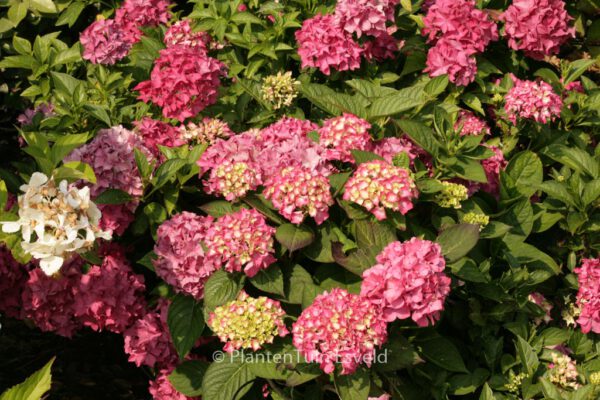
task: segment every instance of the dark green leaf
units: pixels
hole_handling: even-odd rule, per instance
[[[203,310],[200,304],[196,302],[194,298],[180,294],[178,294],[173,300],[169,307],[168,312],[167,322],[174,347],[181,358],[185,357],[189,352],[198,338],[199,338],[204,328]]]
[[[479,238],[479,226],[472,224],[458,224],[450,227],[441,232],[435,241],[441,245],[443,254],[448,261],[451,262],[455,261],[466,255],[477,243]]]
[[[277,241],[287,248],[290,252],[306,247],[314,241],[315,237],[314,233],[311,229],[304,225],[297,226],[297,225],[286,223],[278,227],[275,234]]]
[[[170,374],[168,378],[173,387],[180,393],[190,397],[194,397],[202,395],[202,382],[205,374],[209,366],[209,363],[197,360],[189,360],[181,364]]]

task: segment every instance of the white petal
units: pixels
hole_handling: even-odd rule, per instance
[[[36,172],[32,174],[32,175],[29,182],[29,186],[39,187],[40,186],[44,184],[48,181],[48,177],[44,174],[39,172]]]
[[[13,233],[18,232],[21,228],[21,223],[18,221],[14,221],[10,222],[0,222],[2,225],[2,231],[6,233]]]
[[[51,276],[58,272],[63,265],[64,259],[60,257],[55,256],[51,256],[40,260],[40,266],[43,271],[46,275]]]

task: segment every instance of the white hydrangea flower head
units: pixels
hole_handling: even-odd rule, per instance
[[[99,229],[98,225],[101,217],[101,212],[90,199],[90,191],[89,187],[78,188],[64,180],[57,186],[55,181],[42,173],[36,172],[31,177],[29,183],[19,187],[24,193],[18,197],[19,208],[17,221],[1,222],[4,233],[15,233],[20,231],[22,239],[21,245],[24,251],[40,261],[40,268],[48,275],[52,275],[59,271],[66,259],[72,254],[87,251],[92,247],[96,239],[100,238],[110,240],[112,235]]]

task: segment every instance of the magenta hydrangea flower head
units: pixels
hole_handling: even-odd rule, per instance
[[[442,39],[457,41],[465,50],[465,52],[473,54],[477,52],[483,52],[490,42],[498,39],[498,33],[496,24],[490,19],[487,13],[476,8],[474,0],[439,0],[428,9],[427,14],[423,20],[424,26],[422,33],[427,36],[429,42],[434,43]]]
[[[441,312],[444,308],[444,302],[450,291],[451,279],[444,274],[445,261],[441,253],[441,247],[436,243],[417,238],[413,238],[403,243],[397,241],[389,244],[377,257],[377,264],[363,273],[363,282],[361,288],[361,296],[382,308],[385,320],[391,322],[397,319],[412,318],[418,326],[425,326],[435,323],[439,318]]]
[[[271,201],[280,214],[290,221],[295,224],[300,224],[307,215],[313,217],[318,225],[324,222],[329,216],[328,210],[330,206],[334,204],[333,198],[331,194],[329,181],[326,175],[317,171],[302,167],[291,166],[281,170],[280,173],[270,178],[265,184],[264,196]]]
[[[161,300],[156,311],[149,311],[141,318],[135,321],[124,333],[124,349],[129,361],[136,364],[139,368],[142,364],[149,367],[165,368],[174,365],[178,359],[176,351],[173,346],[167,324],[168,302]]]
[[[211,38],[207,32],[193,32],[188,19],[178,21],[169,27],[166,32],[164,38],[164,42],[167,47],[178,46],[184,46],[191,47],[203,52],[207,51]]]
[[[189,397],[177,391],[173,386],[168,378],[174,369],[173,367],[162,369],[157,373],[155,380],[150,380],[148,390],[153,400],[198,400],[198,397]]]
[[[339,24],[346,31],[350,33],[355,33],[359,38],[363,35],[378,36],[383,33],[387,33],[386,21],[394,21],[394,12],[395,6],[400,2],[397,0],[338,0],[334,14]]]
[[[304,21],[301,29],[297,30],[295,34],[298,45],[298,53],[301,59],[302,64],[302,68],[311,67],[317,68],[326,75],[330,74],[332,69],[339,71],[344,71],[358,69],[360,66],[362,50],[360,46],[354,42],[350,34],[344,31],[342,27],[337,23],[337,18],[333,15],[318,15]]]
[[[156,60],[149,80],[139,83],[134,89],[140,92],[139,99],[145,102],[151,101],[162,108],[163,117],[177,119],[182,122],[186,119],[195,116],[206,107],[215,103],[217,99],[220,82],[220,78],[226,75],[226,68],[223,63],[192,47],[184,46],[172,46],[160,51],[160,55]]]
[[[363,43],[363,56],[368,61],[374,61],[382,62],[388,59],[394,59],[400,50],[404,45],[405,41],[396,39],[392,34],[398,29],[395,27],[389,27],[386,33],[382,33],[368,40]]]
[[[478,117],[470,111],[464,110],[460,110],[457,120],[454,126],[455,131],[459,132],[461,136],[474,135],[482,135],[480,134],[489,135],[490,133],[490,129],[486,122],[482,119]]]
[[[160,225],[157,231],[157,238],[154,250],[158,257],[154,262],[156,274],[177,291],[190,295],[197,299],[203,298],[204,285],[209,276],[218,268],[208,256],[202,246],[202,242],[213,221],[212,217],[204,217],[188,212],[183,212],[174,216]]]
[[[581,311],[577,322],[581,327],[582,332],[587,333],[591,332],[600,333],[600,258],[591,258],[587,259],[583,259],[580,267],[574,270],[578,277],[579,289],[577,295],[577,304]]]
[[[437,44],[429,49],[426,62],[427,68],[423,71],[428,73],[430,77],[434,77],[447,74],[450,81],[460,86],[465,86],[474,81],[477,70],[477,66],[473,50],[463,46],[459,41],[444,37],[436,43]]]
[[[132,25],[136,27],[156,26],[167,23],[171,17],[169,9],[171,3],[166,0],[125,0],[119,9],[117,8],[115,20],[120,23]]]
[[[133,199],[130,203],[115,205],[97,205],[103,215],[100,221],[100,228],[121,235],[133,220],[133,216],[143,192],[143,184],[136,165],[134,153],[134,148],[137,148],[148,157],[152,156],[144,145],[141,138],[133,132],[126,129],[121,126],[117,126],[109,129],[100,130],[95,138],[89,143],[76,149],[66,157],[64,161],[81,161],[90,165],[96,174],[96,183],[89,188],[93,199],[108,189],[119,189],[129,194]]]
[[[239,349],[247,349],[258,350],[265,344],[272,343],[276,336],[285,337],[289,332],[284,323],[285,313],[281,307],[279,302],[263,296],[256,298],[251,297],[242,290],[236,299],[216,308],[209,316],[208,325],[224,344],[224,351],[229,352]]]
[[[155,158],[160,159],[164,158],[158,146],[171,147],[175,147],[183,145],[185,142],[180,137],[180,133],[179,129],[165,122],[153,119],[149,117],[144,117],[142,120],[133,122],[136,128],[136,132],[141,137],[145,147],[151,151]]]
[[[552,86],[543,81],[534,81],[522,80],[513,77],[514,85],[505,96],[505,104],[504,108],[509,120],[515,125],[518,119],[530,119],[544,124],[560,116],[563,104],[561,97],[553,91]]]
[[[126,56],[134,43],[127,34],[127,30],[123,26],[123,25],[112,19],[98,19],[86,28],[80,35],[80,41],[83,48],[83,58],[95,64],[105,64],[112,65]]]
[[[319,138],[319,145],[326,148],[325,157],[330,160],[337,160],[354,163],[354,159],[350,150],[368,150],[371,143],[371,137],[369,133],[371,126],[367,121],[352,114],[345,113],[341,116],[332,118],[325,120],[322,127],[318,130]]]
[[[96,331],[106,330],[116,333],[122,333],[135,321],[144,315],[146,310],[144,277],[133,272],[129,264],[123,255],[115,254],[104,257],[101,265],[93,265],[81,278],[78,289],[78,294],[75,298],[75,316],[85,325]]]
[[[503,13],[501,18],[505,21],[505,35],[508,39],[509,46],[515,50],[523,50],[526,55],[540,60],[545,56],[556,54],[560,51],[560,47],[570,39],[575,38],[575,28],[568,25],[573,18],[566,12],[564,0],[514,0],[509,8]]]
[[[352,374],[360,364],[371,365],[374,357],[375,350],[387,341],[387,324],[383,317],[381,308],[362,297],[348,292],[344,289],[335,288],[330,291],[317,296],[311,305],[305,309],[294,324],[292,330],[294,347],[310,362],[318,362],[322,370],[328,374],[334,371],[336,363],[340,363],[342,367],[341,375]]]
[[[370,151],[385,159],[389,164],[393,164],[393,159],[403,153],[404,153],[410,158],[411,162],[419,156],[420,151],[413,142],[412,142],[405,136],[399,138],[395,137],[385,138],[373,144]]]
[[[27,281],[29,276],[28,272],[32,267],[29,265],[22,265],[14,259],[9,249],[3,245],[0,245],[0,313],[12,318],[21,318],[23,306],[22,305],[21,294]]]
[[[416,186],[407,169],[393,166],[382,160],[374,160],[359,165],[353,176],[346,182],[343,199],[356,203],[367,209],[379,220],[386,220],[386,208],[405,214],[413,208],[412,200],[418,196]]]
[[[206,233],[204,242],[208,250],[208,256],[213,258],[229,272],[243,271],[249,277],[255,276],[259,271],[268,267],[275,261],[273,245],[273,236],[275,232],[275,228],[268,226],[263,215],[253,209],[241,209],[240,211],[222,216],[213,223]]]
[[[78,294],[78,287],[81,276],[82,259],[76,258],[62,266],[59,275],[51,276],[46,275],[40,268],[34,268],[29,272],[29,276],[22,293],[22,317],[30,320],[41,330],[45,332],[53,332],[61,336],[70,337],[82,326],[80,321],[75,318],[75,299]]]

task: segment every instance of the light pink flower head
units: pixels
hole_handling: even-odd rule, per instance
[[[418,326],[426,326],[434,323],[440,318],[440,314],[444,307],[444,302],[450,291],[451,279],[444,274],[445,261],[441,253],[441,247],[436,243],[417,238],[413,238],[403,243],[397,241],[389,244],[377,257],[377,264],[363,273],[363,282],[361,288],[361,296],[383,308],[383,314],[386,321],[391,322],[397,319],[412,318]]]
[[[121,126],[117,126],[112,128],[100,130],[95,138],[89,143],[75,150],[66,157],[64,161],[81,161],[90,165],[96,174],[96,183],[92,185],[90,191],[92,199],[108,189],[119,189],[129,194],[134,200],[126,204],[112,205],[98,205],[103,214],[100,223],[100,228],[121,235],[133,219],[133,214],[143,193],[143,187],[142,180],[135,162],[134,148],[137,148],[148,157],[152,157],[144,145],[141,138],[133,132],[126,129]]]
[[[464,46],[460,41],[447,38],[442,38],[432,47],[428,51],[426,64],[427,68],[423,71],[428,73],[430,77],[434,77],[447,74],[450,81],[460,86],[465,86],[474,81],[477,70],[477,66],[473,50]]]
[[[217,99],[220,82],[220,78],[226,75],[226,66],[219,61],[191,47],[183,46],[173,46],[160,51],[160,55],[156,60],[149,80],[140,83],[133,89],[140,92],[139,99],[145,102],[151,101],[162,108],[163,116],[167,118],[175,118],[182,122],[186,119],[195,116],[206,107],[215,103]]]
[[[124,256],[119,254],[105,256],[101,266],[94,265],[82,276],[79,285],[79,293],[75,299],[75,314],[84,325],[96,331],[106,330],[116,333],[121,333],[126,329],[136,320],[145,314],[146,303],[144,297],[145,290],[144,277],[134,273]]]
[[[352,374],[360,364],[371,365],[374,357],[375,349],[381,346],[387,339],[387,324],[383,318],[381,308],[362,297],[348,292],[344,289],[334,288],[328,293],[326,292],[316,297],[312,304],[304,310],[293,326],[293,343],[296,348],[309,362],[318,362],[324,372],[330,374],[335,370],[335,364],[340,363],[342,367],[341,375]]]
[[[207,231],[203,241],[208,249],[208,256],[213,258],[229,272],[243,271],[249,277],[255,276],[259,271],[268,267],[275,261],[273,245],[273,237],[275,229],[267,225],[264,216],[255,210],[242,209],[234,213],[225,215],[216,220]]]
[[[354,163],[354,159],[350,150],[367,150],[371,143],[371,137],[369,133],[371,126],[368,122],[352,114],[345,113],[341,116],[332,118],[325,120],[322,127],[318,130],[319,138],[319,145],[326,149],[325,155],[328,160],[337,160]]]
[[[296,31],[295,35],[298,43],[298,53],[302,62],[302,68],[311,67],[318,68],[324,75],[329,75],[332,69],[339,71],[344,71],[358,69],[360,65],[362,50],[358,44],[354,42],[350,34],[344,31],[342,27],[338,24],[335,16],[319,14],[311,18],[304,21],[301,29]]]
[[[553,91],[552,86],[543,81],[534,81],[522,80],[513,77],[514,85],[505,96],[505,104],[504,108],[509,120],[515,125],[519,118],[526,119],[530,119],[544,124],[560,116],[563,104],[561,97]]]
[[[465,110],[460,110],[457,120],[454,126],[454,130],[460,133],[461,136],[474,135],[482,135],[480,134],[489,135],[490,133],[490,129],[486,122],[482,119],[478,117],[473,113],[469,111]]]
[[[211,38],[207,32],[193,32],[188,19],[184,19],[177,22],[170,26],[167,30],[164,37],[164,42],[167,47],[178,46],[185,46],[197,49],[199,51],[207,51]]]
[[[171,147],[183,146],[184,142],[180,137],[179,129],[167,123],[147,117],[143,117],[142,120],[133,122],[136,128],[136,131],[141,137],[145,147],[151,151],[155,157],[160,159],[164,158],[158,146]]]
[[[396,167],[382,160],[376,160],[360,164],[354,174],[346,183],[343,199],[357,204],[367,209],[379,220],[386,220],[386,208],[405,214],[413,208],[412,200],[418,196],[416,186],[408,171],[404,168]]]
[[[591,332],[600,333],[600,258],[591,258],[587,259],[583,259],[580,267],[574,270],[578,277],[579,289],[577,295],[577,304],[581,309],[581,313],[578,318],[577,322],[581,327],[582,332],[587,333]]]
[[[126,30],[123,25],[112,19],[99,19],[94,22],[85,29],[80,35],[80,39],[83,49],[83,58],[90,61],[95,64],[114,64],[126,56],[134,43],[128,35]]]
[[[215,264],[206,254],[202,246],[202,242],[213,221],[212,217],[204,217],[188,212],[183,212],[174,216],[160,225],[157,231],[157,238],[154,250],[158,257],[154,262],[157,275],[174,288],[178,292],[186,293],[199,300],[203,297],[204,284],[208,278],[217,268]]]
[[[329,207],[334,204],[330,189],[330,184],[326,175],[306,168],[290,166],[283,169],[277,174],[267,180],[265,184],[264,196],[271,201],[280,214],[290,221],[295,224],[300,224],[307,215],[313,217],[318,225],[324,222],[329,216]]]
[[[397,0],[338,0],[334,14],[339,24],[346,31],[350,33],[354,33],[360,38],[363,34],[373,36],[377,36],[386,32],[386,21],[394,21],[394,12],[395,6],[400,2]]]
[[[515,50],[524,50],[527,55],[540,60],[545,56],[559,53],[562,44],[575,37],[575,29],[568,24],[573,18],[566,12],[564,0],[514,0],[509,8],[503,13],[502,18],[505,22],[505,32],[510,47]]]
[[[190,122],[185,125],[180,126],[180,138],[187,143],[191,144],[206,143],[210,145],[214,144],[219,139],[227,139],[235,134],[226,122],[216,118],[204,117],[201,122],[197,124]]]

